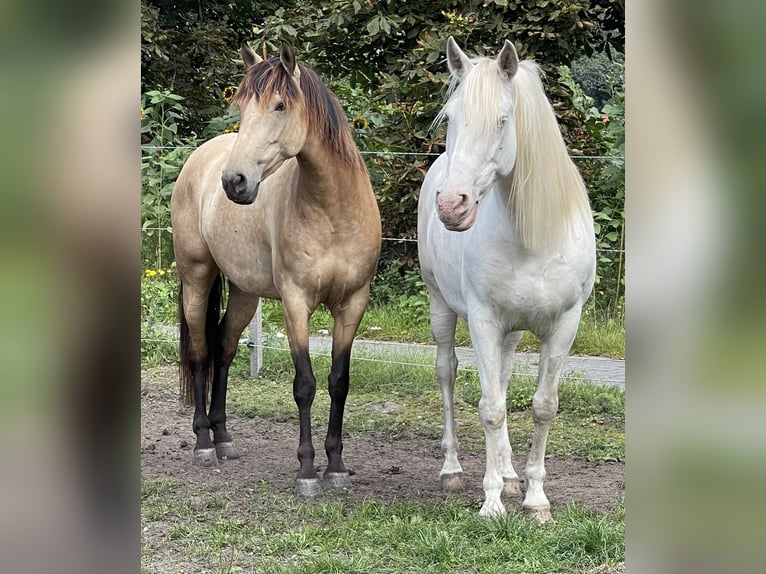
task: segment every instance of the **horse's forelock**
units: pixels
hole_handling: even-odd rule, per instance
[[[477,131],[480,136],[485,136],[494,132],[502,116],[499,104],[502,92],[506,88],[498,72],[496,61],[485,57],[471,59],[473,66],[462,79],[452,75],[447,94],[447,102],[433,122],[432,128],[436,127],[446,119],[448,106],[454,105],[454,101],[459,99],[465,116],[466,123],[469,129]],[[510,91],[511,97],[514,98],[514,92]]]
[[[303,93],[309,126],[343,161],[361,167],[363,163],[350,133],[346,116],[337,99],[324,84],[316,73],[310,68],[300,65],[299,88],[292,75],[282,66],[279,58],[273,58],[252,67],[243,79],[231,104],[241,106],[255,97],[256,101],[275,93],[279,93],[288,107]]]
[[[242,80],[232,101],[232,105],[242,106],[252,99],[259,101],[263,97],[268,97],[278,92],[288,105],[296,100],[299,95],[298,87],[291,74],[286,71],[277,57],[262,62],[250,68]]]

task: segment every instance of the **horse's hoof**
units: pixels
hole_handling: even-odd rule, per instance
[[[441,475],[440,479],[441,481],[442,489],[448,492],[461,492],[464,488],[462,480],[462,473],[451,473]]]
[[[552,517],[549,506],[539,507],[528,507],[524,506],[523,509],[526,514],[535,520],[540,524],[544,524],[547,522],[552,521]]]
[[[518,478],[504,478],[503,481],[504,484],[503,489],[503,494],[507,496],[515,496],[520,494],[521,490],[520,483]]]
[[[236,459],[240,458],[241,454],[239,450],[234,446],[233,442],[223,442],[215,444],[215,450],[218,458],[222,460]]]
[[[502,502],[498,501],[495,502],[485,501],[482,507],[479,512],[479,516],[484,517],[494,517],[503,516],[506,514],[506,510]]]
[[[318,478],[309,478],[311,479],[298,478],[296,481],[296,493],[298,496],[311,498],[320,496],[322,493],[322,488]]]
[[[323,479],[323,487],[331,489],[340,489],[347,490],[351,489],[352,485],[349,473],[347,472],[325,472]]]
[[[213,467],[218,466],[218,463],[215,448],[206,448],[204,449],[195,449],[193,456],[193,465],[201,467]]]

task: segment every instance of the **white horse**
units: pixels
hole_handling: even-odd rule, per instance
[[[545,475],[544,459],[549,429],[558,407],[558,378],[577,331],[583,305],[591,294],[595,272],[595,243],[592,216],[583,180],[569,157],[552,108],[545,95],[536,63],[519,60],[513,44],[507,40],[496,59],[467,57],[450,36],[446,47],[451,79],[448,101],[434,122],[448,121],[446,152],[437,159],[425,177],[419,200],[418,223],[419,256],[423,277],[430,294],[430,317],[437,346],[436,371],[443,397],[444,417],[442,484],[448,491],[462,488],[453,413],[453,393],[457,363],[453,342],[458,315],[467,319],[477,360],[481,385],[480,416],[486,440],[485,500],[479,515],[488,516],[506,513],[500,494],[520,494],[519,478],[512,464],[507,425],[506,397],[515,350],[524,329],[533,332],[541,341],[538,382],[532,403],[534,433],[525,471],[526,492],[522,508],[542,523],[551,519],[550,504],[542,488]]]

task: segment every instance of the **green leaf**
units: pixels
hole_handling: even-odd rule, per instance
[[[379,16],[376,16],[370,20],[367,25],[367,29],[370,35],[374,36],[378,34],[380,28],[379,21]]]
[[[381,16],[380,19],[380,26],[382,30],[388,34],[390,34],[391,30],[391,28],[387,19]]]

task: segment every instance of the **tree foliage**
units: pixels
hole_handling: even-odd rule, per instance
[[[142,0],[142,56],[143,90],[168,90],[183,97],[186,113],[178,125],[187,134],[211,135],[221,126],[227,107],[222,91],[238,84],[243,71],[237,55],[240,43],[247,40],[259,53],[276,54],[283,38],[293,43],[300,61],[316,69],[343,103],[360,150],[376,153],[366,156],[383,218],[384,237],[414,237],[416,225],[416,203],[422,178],[434,157],[377,155],[380,151],[441,152],[444,147],[444,129],[430,130],[431,124],[444,99],[448,75],[444,52],[447,37],[453,35],[467,53],[495,56],[504,39],[512,39],[521,58],[537,59],[545,73],[544,81],[569,148],[575,154],[610,154],[611,142],[589,128],[587,108],[577,104],[572,86],[561,80],[560,67],[594,54],[620,55],[624,50],[624,0],[468,0],[410,0],[406,2],[359,0],[322,0],[249,2]],[[400,280],[411,283],[417,255],[414,243],[385,243],[381,268],[390,274],[388,281]],[[589,184],[602,179],[602,167],[583,165],[583,171]]]

